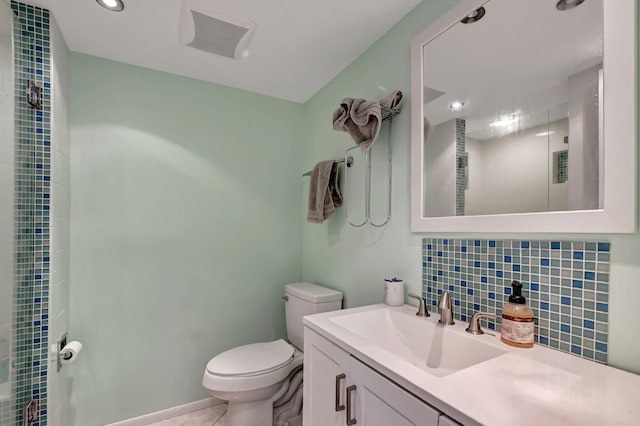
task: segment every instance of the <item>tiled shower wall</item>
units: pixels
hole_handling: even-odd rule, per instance
[[[51,228],[50,246],[51,266],[49,296],[49,337],[50,345],[58,341],[69,329],[70,267],[70,186],[69,97],[70,90],[69,77],[70,60],[67,46],[53,16],[50,16],[51,106],[51,180],[50,189],[51,207],[50,212]],[[65,366],[58,373],[56,360],[50,358],[47,386],[47,423],[51,426],[66,426],[72,424],[69,418],[70,412],[70,386],[69,369],[78,368],[74,365]],[[69,335],[69,340],[73,340],[74,336]]]
[[[22,412],[25,405],[31,399],[38,400],[40,420],[32,425],[41,426],[47,423],[47,397],[49,309],[51,165],[51,70],[49,34],[50,26],[48,11],[12,1],[11,5],[14,12],[14,33],[16,141],[15,152],[15,246],[16,266],[15,270],[14,339],[15,382],[16,398],[11,417],[16,419],[16,424],[23,424]],[[38,111],[25,102],[25,89],[28,79],[43,88],[43,106]]]
[[[456,216],[463,216],[465,213],[465,197],[467,165],[466,150],[466,120],[457,118],[455,122],[456,142]]]
[[[496,313],[496,320],[483,321],[483,325],[496,332],[500,330],[502,309],[512,291],[511,284],[514,279],[522,282],[524,295],[535,312],[535,342],[601,363],[607,363],[608,343],[608,308],[610,243],[604,242],[437,239],[424,238],[422,247],[423,295],[431,309],[435,309],[440,294],[445,290],[449,291],[454,304],[453,308],[455,319],[466,322],[475,312]]]

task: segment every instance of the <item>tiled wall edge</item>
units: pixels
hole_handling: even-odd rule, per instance
[[[50,256],[49,252],[50,222],[51,140],[51,81],[49,14],[47,10],[12,1],[11,6],[14,13],[14,43],[16,112],[16,193],[15,197],[16,255],[14,340],[16,371],[14,386],[16,396],[11,415],[19,425],[22,421],[22,410],[26,402],[32,399],[39,401],[39,419],[32,426],[43,426],[47,424],[47,386],[48,326]],[[24,92],[27,80],[34,80],[43,90],[43,107],[39,110],[32,109],[25,101]]]

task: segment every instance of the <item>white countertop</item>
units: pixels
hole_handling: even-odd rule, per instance
[[[438,322],[438,314],[432,313],[430,318],[420,319],[415,317],[416,307],[408,305],[395,308],[380,304],[307,316],[303,319],[304,325],[317,332],[417,396],[465,425],[516,425],[520,426],[559,425],[640,425],[640,376],[538,345],[528,349],[515,348],[501,343],[498,335],[490,335],[491,331],[478,337],[463,332],[467,325],[459,321],[455,325],[446,327],[445,332],[461,333],[504,350],[504,354],[443,377],[433,375],[376,346],[332,321],[331,317],[377,309],[393,309],[422,321]]]

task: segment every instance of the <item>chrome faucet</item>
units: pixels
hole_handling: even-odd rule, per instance
[[[496,318],[496,315],[492,314],[484,313],[474,313],[470,321],[468,326],[465,331],[472,334],[476,335],[480,335],[485,334],[481,327],[479,322],[481,318]]]
[[[451,302],[450,296],[448,291],[444,291],[441,295],[437,307],[441,309],[441,316],[438,322],[443,325],[454,325],[455,323],[453,318]]]
[[[415,316],[424,317],[430,317],[429,313],[426,309],[425,303],[423,298],[413,293],[409,293],[408,296],[415,299],[419,301],[419,306],[418,311]]]

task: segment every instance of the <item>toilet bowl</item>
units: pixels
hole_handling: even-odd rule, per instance
[[[210,360],[207,365],[203,377],[203,385],[213,397],[229,402],[224,426],[273,426],[273,403],[287,390],[289,377],[301,367],[303,362],[303,330],[302,317],[306,315],[340,309],[342,301],[342,293],[334,290],[308,283],[286,284],[285,292],[287,332],[291,345],[282,339],[269,342],[257,343],[240,346],[221,353]]]
[[[273,342],[259,343],[236,347],[213,358],[207,365],[203,378],[203,385],[213,397],[229,402],[225,421],[226,425],[248,425],[263,426],[272,425],[273,402],[278,396],[290,373],[303,363],[303,353],[281,339]]]

